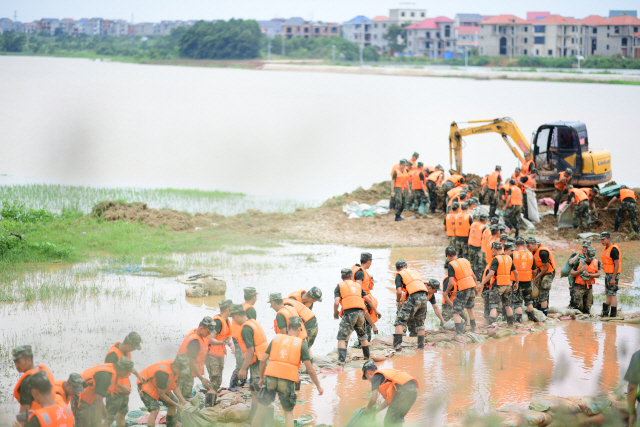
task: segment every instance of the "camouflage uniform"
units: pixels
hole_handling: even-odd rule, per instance
[[[308,346],[310,349],[313,345],[318,334],[318,330],[317,321],[315,327],[306,327],[306,323],[305,326],[307,331],[308,339]]]
[[[115,420],[118,413],[124,414],[126,415],[129,411],[128,403],[129,401],[129,394],[123,393],[115,393],[113,394],[107,394],[105,401],[105,407],[107,411],[109,419]]]
[[[399,309],[394,326],[400,325],[409,327],[409,331],[419,331],[425,329],[424,324],[426,319],[428,299],[427,298],[427,292],[421,291],[407,296],[407,298],[403,304]]]
[[[587,290],[587,287],[583,285],[575,283],[573,288],[572,299],[572,303],[575,308],[578,309],[584,313],[590,313],[593,300],[593,288],[591,285]]]
[[[483,316],[486,320],[490,318],[490,309],[491,311],[489,297],[490,293],[489,289],[484,288],[481,294],[483,301],[484,307],[483,312]]]
[[[81,399],[77,409],[74,413],[75,421],[75,425],[83,427],[85,426],[89,427],[93,427],[99,425],[101,420],[100,421],[96,415],[96,412],[93,404],[89,404]],[[103,397],[97,396],[98,399]]]
[[[426,186],[427,186],[429,196],[430,204],[430,208],[431,212],[435,211],[437,208],[437,190],[436,183],[432,181],[427,180]]]
[[[207,354],[205,362],[207,370],[209,374],[209,379],[211,383],[213,390],[217,391],[220,387],[222,382],[222,374],[224,366],[224,359],[214,356]]]
[[[409,205],[415,212],[419,212],[419,208],[422,203],[425,207],[425,213],[428,212],[428,198],[421,189],[417,190],[412,190],[412,193],[409,199]]]
[[[355,310],[349,313],[345,312],[343,315],[340,322],[337,337],[338,340],[347,340],[352,332],[355,331],[357,335],[358,341],[362,341],[366,340],[366,333],[365,324],[367,323],[365,319],[363,310]]]
[[[620,204],[615,220],[615,230],[618,230],[619,226],[620,226],[625,212],[628,212],[631,223],[633,229],[636,233],[640,233],[638,224],[637,219],[637,214],[635,201],[631,198],[627,198]]]
[[[138,386],[139,395],[142,401],[146,407],[148,411],[152,411],[159,410],[161,403],[166,407],[166,403],[155,399],[145,392],[141,390],[141,385]],[[178,398],[173,395],[173,393],[169,392],[168,395],[174,402],[178,402]]]
[[[617,295],[618,287],[618,282],[620,273],[616,273],[615,280],[613,277],[613,273],[605,273],[605,285],[606,295],[616,296]]]
[[[465,309],[473,309],[475,305],[475,288],[469,288],[469,289],[458,291],[455,298],[453,302],[453,313],[461,314]]]
[[[448,304],[444,303],[443,302],[441,310],[441,313],[445,322],[446,322],[453,318],[453,307]],[[466,311],[467,310],[462,310],[461,313],[457,313],[468,322],[468,315]]]
[[[248,371],[247,375],[250,375],[249,386],[250,391],[258,392],[260,389],[259,385],[260,375],[260,362],[259,360],[249,365]]]
[[[517,291],[512,291],[512,303],[511,307],[515,309],[515,308],[520,307],[526,307],[534,302],[532,296],[532,285],[530,281],[528,282],[520,282]]]
[[[584,200],[579,203],[576,207],[574,211],[573,222],[573,228],[575,229],[579,227],[581,220],[582,222],[583,231],[586,232],[589,219],[589,200]]]
[[[500,286],[494,285],[488,293],[488,301],[490,309],[499,308],[501,302],[503,307],[507,307],[511,306],[511,301],[512,285],[504,286]]]
[[[456,237],[454,236],[448,236],[448,240],[449,246],[455,247],[456,245]]]
[[[269,376],[265,376],[263,385],[258,392],[258,401],[261,405],[268,406],[275,401],[276,393],[278,396],[279,401],[282,406],[283,410],[288,412],[293,411],[297,401],[297,396],[295,392],[295,384],[293,381]]]
[[[399,188],[394,188],[395,195],[393,196],[396,215],[401,215],[404,209],[406,201],[405,195],[403,189]]]
[[[458,257],[468,259],[469,256],[468,251],[468,237],[456,237],[455,240],[455,247]]]
[[[516,235],[518,235],[521,224],[521,218],[522,206],[509,206],[506,210],[504,216],[505,224],[511,229],[516,229]]]
[[[233,338],[233,340],[235,351],[234,353],[236,362],[236,366],[233,372],[233,375],[237,375],[241,368],[244,362],[244,355],[236,338]]]
[[[190,374],[185,374],[180,376],[178,380],[178,386],[185,400],[189,400],[193,395],[194,377]]]
[[[490,211],[489,212],[489,217],[493,217],[497,215],[495,214],[498,204],[499,195],[498,190],[490,190],[489,188],[488,192],[489,200]]]
[[[540,279],[538,289],[539,287],[539,296],[535,300],[536,303],[549,302],[549,295],[552,284],[555,275],[554,273],[546,274]]]
[[[476,277],[482,277],[482,273],[484,269],[482,265],[482,257],[483,253],[480,248],[472,246],[468,246],[468,259],[471,265],[473,271]]]

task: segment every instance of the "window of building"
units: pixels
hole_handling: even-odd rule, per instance
[[[388,24],[383,24],[383,28],[386,28],[386,25]]]
[[[426,38],[430,38],[430,32],[428,31],[426,31]]]
[[[524,42],[525,44],[528,43],[528,39],[526,38],[524,38]]]
[[[575,55],[575,50],[572,49],[571,54],[574,55]]]
[[[332,33],[337,33],[337,28],[336,27],[332,27]]]
[[[374,34],[374,39],[377,39],[377,34]]]
[[[377,28],[378,26],[377,22],[375,25],[374,23],[374,28]]]
[[[445,26],[445,38],[449,38],[450,36],[450,26],[446,25],[448,26]]]
[[[610,26],[607,26],[607,30],[611,29],[610,28]]]
[[[408,44],[409,46],[410,48],[412,46],[412,42],[410,40]]]
[[[493,31],[496,32],[498,31],[497,26],[494,25]]]
[[[608,45],[606,45],[606,49],[609,50],[610,46]]]
[[[608,34],[607,32],[607,38],[611,37],[610,36],[609,32]]]
[[[415,13],[413,12],[411,12],[411,17],[414,17],[415,15]]]
[[[450,43],[448,40],[446,43],[447,48],[448,47],[450,47]]]
[[[549,49],[548,52],[548,56],[553,56],[553,50]]]
[[[285,32],[290,33],[292,32],[292,28],[291,27],[287,27],[287,31]]]
[[[318,34],[319,34],[320,30],[319,28],[315,28],[315,33]]]
[[[439,40],[440,36],[440,32],[437,32],[436,34],[436,38],[438,38]]]
[[[405,16],[405,12],[401,12],[401,16],[404,17]]]
[[[540,26],[534,26],[534,32],[539,33],[545,33],[546,26],[542,25]]]
[[[356,30],[360,29],[360,24],[356,24],[355,27]]]
[[[572,38],[571,41],[572,44],[575,44],[575,38]]]
[[[545,37],[534,37],[534,44],[545,44]]]
[[[615,26],[614,28],[614,32],[615,34],[619,34],[620,30],[619,26]]]
[[[524,51],[524,55],[527,55],[527,49],[524,49],[523,53]]]
[[[540,50],[536,49],[536,55],[539,55],[539,51]]]
[[[358,38],[358,34],[354,34],[354,39],[357,40]]]
[[[513,36],[515,29],[514,31],[514,26],[511,26],[511,33]]]
[[[622,38],[622,46],[627,46],[627,38],[625,37],[626,38]]]
[[[572,26],[572,32],[576,32],[576,27],[574,26]]]
[[[308,33],[309,32],[309,28],[307,27],[304,28],[304,33]]]
[[[421,17],[425,17],[425,12],[421,12]]]
[[[484,52],[483,53],[483,48],[481,46],[480,50],[480,53],[483,54]]]
[[[524,32],[528,32],[528,27],[526,26],[524,26]]]

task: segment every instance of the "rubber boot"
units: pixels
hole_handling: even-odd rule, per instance
[[[610,313],[609,317],[613,317],[612,318],[617,316],[617,305],[615,308],[613,305],[610,309]]]
[[[393,336],[394,338],[393,340],[393,344],[394,350],[399,351],[403,350],[402,349],[401,345],[402,345],[403,334],[395,334],[394,332]]]
[[[508,326],[513,326],[514,322],[514,316],[507,316],[506,319]]]
[[[528,320],[530,321],[534,321],[534,312],[532,311],[527,311]]]
[[[516,312],[515,317],[515,322],[518,323],[522,323],[522,314],[517,314]]]
[[[601,317],[608,317],[609,315],[609,311],[610,307],[608,304],[604,303],[603,304],[603,309],[601,315]]]
[[[541,310],[545,316],[547,316],[547,312],[548,308],[545,308],[541,309]]]
[[[343,365],[346,363],[347,349],[340,349],[339,347],[338,352],[339,354],[338,363]]]
[[[497,318],[493,317],[490,316],[489,319],[489,325],[492,325],[496,323]]]
[[[470,320],[470,326],[472,330],[472,331],[477,329],[475,328],[477,328],[475,318],[474,320]]]
[[[418,349],[424,349],[425,345],[424,340],[425,342],[425,336],[423,335],[421,336],[419,335],[417,340],[418,344]]]
[[[405,219],[400,215],[396,214],[395,219],[395,221],[401,221]]]
[[[205,395],[205,407],[213,407],[215,404],[217,400],[217,395],[214,393],[207,392]]]
[[[364,360],[366,360],[370,359],[370,350],[369,346],[362,346],[362,350],[364,358]]]
[[[455,328],[458,335],[463,335],[464,333],[464,325],[461,323],[455,323]]]
[[[230,380],[230,384],[228,390],[232,392],[236,392],[238,391],[237,386],[238,378],[237,374],[233,374]]]
[[[250,411],[248,418],[249,423],[250,422],[252,421],[254,416],[257,411],[258,407],[258,405],[252,405]]]
[[[507,316],[506,308],[503,305],[501,312],[503,320],[506,320]]]
[[[166,427],[175,427],[177,426],[178,416],[179,415],[167,415],[166,418]]]

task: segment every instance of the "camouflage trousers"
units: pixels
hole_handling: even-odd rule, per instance
[[[450,304],[442,303],[442,305],[441,310],[444,321],[446,322],[453,318],[453,308]],[[457,313],[463,318],[464,318],[466,323],[468,324],[468,315],[466,311],[467,310],[462,310],[461,313]]]
[[[118,413],[123,414],[127,414],[129,411],[128,405],[129,401],[129,395],[125,393],[117,393],[115,394],[108,394],[105,399],[106,401],[105,406],[107,410],[108,416],[110,420],[115,420]]]
[[[499,308],[500,306],[505,307],[511,307],[512,285],[504,286],[500,286],[494,285],[488,293],[488,301],[490,309]]]
[[[449,246],[454,247],[455,249],[456,245],[456,237],[454,236],[448,236],[448,242]]]
[[[75,420],[75,426],[80,427],[97,427],[102,425],[101,421],[97,415],[96,417],[96,412],[95,407],[97,399],[102,399],[101,395],[97,397],[96,401],[92,404],[88,404],[87,402],[81,400],[77,409],[74,414]]]
[[[587,290],[587,287],[583,285],[575,283],[573,288],[572,299],[573,306],[578,309],[584,313],[590,313],[593,302],[593,288],[590,286]]]
[[[495,213],[497,209],[498,205],[499,194],[497,190],[488,190],[489,202],[489,217],[495,217],[496,215]]]
[[[419,212],[419,208],[422,203],[425,207],[425,213],[428,212],[428,198],[421,189],[418,190],[412,190],[408,203],[410,208],[411,207],[415,212]]]
[[[442,186],[443,192],[443,200],[442,211],[446,213],[447,208],[447,204],[449,201],[447,194],[448,191],[454,188],[454,184],[450,181],[445,181]]]
[[[574,211],[573,222],[573,228],[577,229],[582,221],[582,227],[583,231],[587,232],[587,226],[589,219],[589,204],[588,200],[584,200],[579,203],[576,207]]]
[[[235,338],[233,338],[233,341],[235,350],[234,354],[236,362],[236,366],[233,372],[233,375],[237,375],[242,366],[244,362],[244,354],[241,349],[239,345],[239,344]]]
[[[615,280],[613,277],[613,273],[605,273],[605,287],[606,295],[615,296],[616,296],[619,288],[618,285],[619,277],[620,273],[616,273]]]
[[[556,215],[559,209],[560,203],[561,205],[562,198],[566,191],[562,191],[555,189],[554,192],[554,215]]]
[[[528,201],[526,193],[523,193],[523,201],[522,212],[525,219],[529,220],[528,211]]]
[[[307,325],[305,322],[305,327],[307,331],[308,339],[308,348],[312,347],[318,334],[318,328],[317,324],[313,327],[307,327]]]
[[[517,291],[512,291],[511,298],[511,307],[514,309],[520,307],[526,307],[533,304],[532,291],[532,286],[530,281],[528,282],[520,282]]]
[[[506,210],[504,216],[504,220],[506,225],[511,229],[515,229],[516,233],[516,236],[518,236],[521,225],[521,216],[522,206],[509,206]]]
[[[222,376],[224,365],[224,358],[221,358],[207,354],[205,361],[205,363],[209,377],[213,390],[218,391],[222,383]]]
[[[166,402],[161,400],[157,400],[145,392],[141,391],[141,387],[138,387],[139,395],[142,401],[146,407],[148,411],[152,411],[159,410],[161,404],[167,407]],[[178,398],[171,392],[168,392],[168,396],[175,402],[178,402]]]
[[[469,288],[469,289],[458,291],[453,302],[453,313],[456,313],[462,316],[462,312],[466,309],[473,309],[475,305],[475,288]]]
[[[399,188],[394,188],[394,190],[395,194],[393,195],[395,210],[396,215],[401,215],[405,207],[406,199],[406,198],[403,190]]]
[[[637,214],[635,201],[631,199],[625,199],[625,201],[620,204],[615,220],[615,230],[617,230],[621,224],[625,212],[628,212],[631,223],[633,229],[636,233],[640,233],[640,232],[637,220]]]
[[[178,379],[178,386],[185,400],[190,400],[193,396],[194,377],[190,373],[185,375],[181,375]]]
[[[468,248],[468,259],[471,265],[473,271],[476,277],[482,277],[482,273],[485,267],[482,264],[482,259],[483,253],[481,250],[481,248],[469,245]]]
[[[423,291],[419,291],[407,296],[407,298],[404,303],[399,309],[394,326],[408,326],[409,330],[420,331],[425,329],[424,324],[426,319],[428,299],[427,298],[427,292]]]
[[[249,381],[249,387],[250,391],[258,392],[260,388],[259,386],[260,374],[260,362],[259,360],[249,365],[247,374],[247,378]]]
[[[546,301],[548,304],[549,300],[549,295],[552,284],[554,278],[554,274],[545,274],[540,280],[538,286],[539,292],[539,296],[533,301],[537,304],[539,304]]]
[[[397,391],[388,407],[383,423],[383,427],[402,426],[405,420],[405,417],[417,399],[418,391],[416,383],[412,381],[403,385],[397,386]]]
[[[363,310],[356,310],[344,313],[340,321],[337,337],[338,340],[347,340],[352,332],[356,332],[358,341],[363,341],[367,339],[365,326],[366,322]]]
[[[275,401],[276,393],[284,411],[289,412],[293,411],[297,401],[297,396],[295,392],[295,383],[293,381],[269,376],[265,376],[263,385],[258,392],[258,402],[264,406],[268,406]]]
[[[456,237],[455,243],[455,247],[458,257],[468,259],[469,255],[468,252],[468,237]]]
[[[435,182],[431,181],[427,181],[427,187],[429,196],[430,208],[431,212],[434,212],[437,208],[437,201],[438,197],[437,192],[437,188]],[[425,211],[426,213],[426,208]]]

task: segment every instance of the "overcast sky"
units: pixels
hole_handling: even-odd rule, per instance
[[[237,18],[266,20],[276,17],[299,16],[309,20],[333,21],[342,22],[361,14],[371,18],[378,15],[387,15],[390,8],[407,7],[426,8],[429,17],[444,15],[453,18],[456,13],[509,14],[525,17],[527,11],[549,11],[553,13],[580,18],[593,14],[608,16],[609,9],[626,9],[635,10],[640,8],[640,2],[636,0],[617,0],[608,2],[592,0],[538,0],[522,1],[494,0],[482,2],[475,0],[460,0],[433,2],[418,0],[411,1],[363,0],[1,0],[0,5],[0,17],[13,17],[16,10],[20,21],[29,22],[43,17],[58,18],[70,17],[75,19],[97,17],[112,19],[118,18],[130,20],[133,13],[135,22],[158,22],[162,20],[223,19]]]

